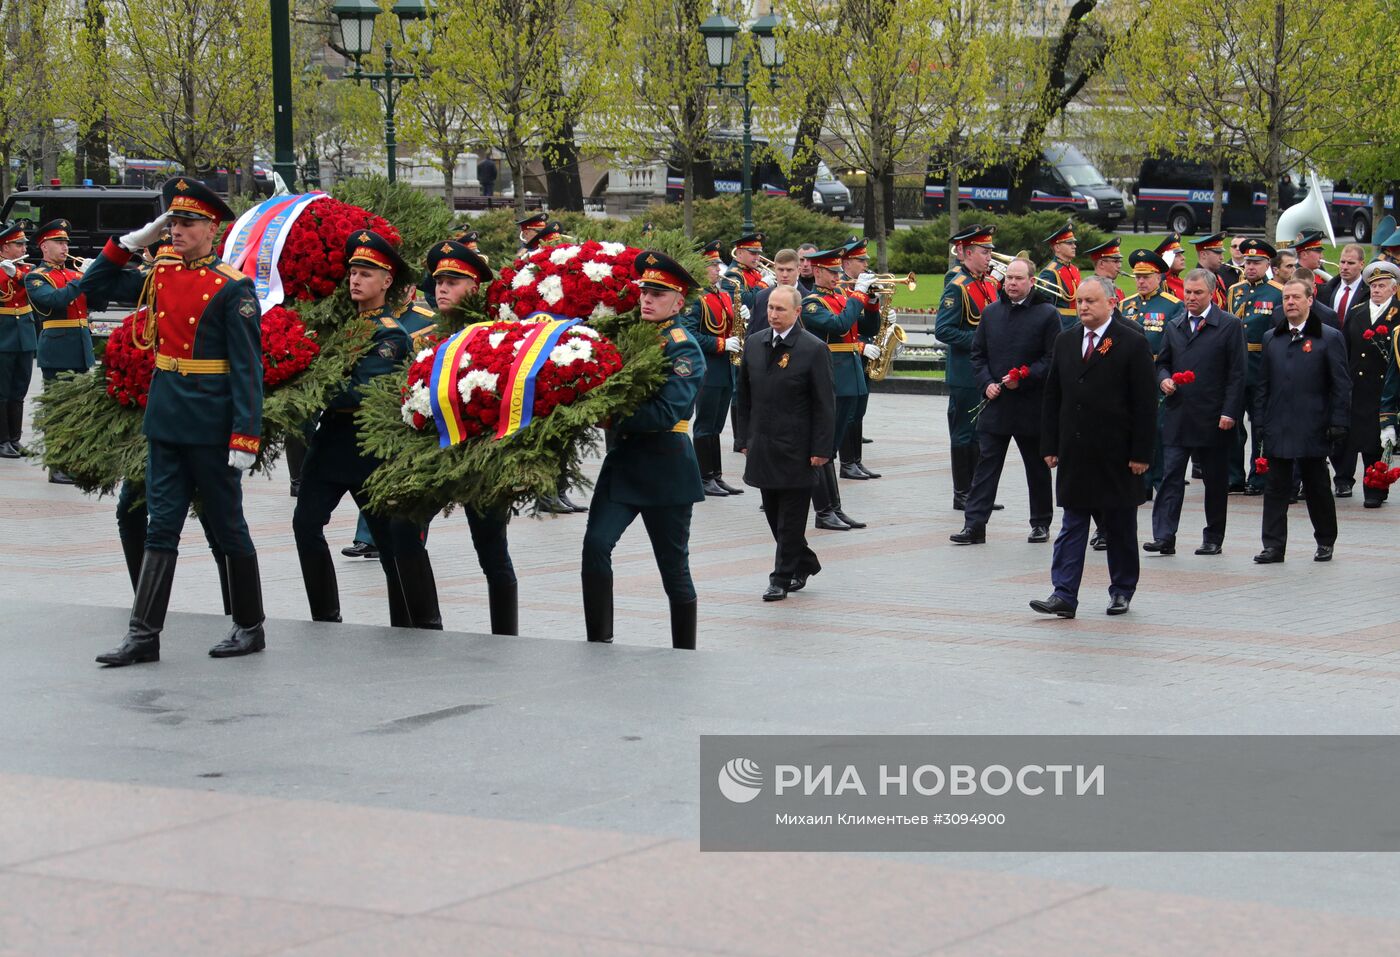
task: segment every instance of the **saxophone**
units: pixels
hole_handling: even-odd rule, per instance
[[[881,294],[880,299],[880,324],[874,339],[874,344],[880,348],[881,352],[879,359],[866,359],[866,373],[869,380],[878,381],[885,379],[891,370],[900,346],[906,341],[906,333],[896,321],[892,304],[892,295]]]

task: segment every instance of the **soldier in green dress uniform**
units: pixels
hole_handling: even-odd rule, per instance
[[[694,443],[705,495],[716,497],[743,494],[743,490],[723,481],[720,437],[733,399],[735,360],[741,355],[747,329],[734,286],[722,275],[721,244],[716,240],[703,247],[702,254],[706,259],[709,283],[681,316],[681,322],[699,345],[706,358],[706,367],[698,398],[693,431]]]
[[[858,398],[855,414],[851,425],[848,429],[839,449],[840,461],[839,478],[857,480],[879,479],[882,475],[865,467],[863,463],[863,449],[864,439],[863,424],[870,398],[868,374],[866,364],[863,360],[860,365],[862,375],[866,380],[866,393]],[[842,250],[843,281],[850,284],[858,282],[861,276],[869,272],[869,257],[866,240],[853,237]],[[872,295],[867,298],[866,311],[873,313],[877,332],[879,327],[881,302],[878,296]]]
[[[23,224],[0,224],[0,458],[18,459],[25,453],[21,446],[24,401],[30,385],[37,346],[37,335],[24,281],[31,267],[22,262],[27,245]]]
[[[1262,239],[1248,238],[1240,243],[1245,265],[1243,279],[1229,289],[1227,309],[1244,323],[1248,354],[1246,370],[1246,413],[1249,418],[1249,444],[1248,482],[1246,486],[1245,430],[1241,421],[1235,429],[1235,451],[1231,458],[1230,491],[1243,491],[1247,495],[1263,495],[1265,478],[1256,472],[1253,462],[1261,456],[1263,410],[1257,385],[1260,369],[1264,335],[1277,324],[1282,313],[1282,284],[1268,278],[1268,269],[1277,252],[1273,245]]]
[[[961,264],[945,288],[935,320],[935,336],[947,349],[945,380],[948,390],[948,416],[954,509],[963,510],[979,457],[974,414],[982,399],[972,366],[971,351],[983,309],[997,297],[996,283],[988,275],[995,227],[976,226],[952,236],[950,242],[959,247]]]
[[[688,563],[688,543],[693,504],[704,499],[699,467],[688,431],[707,363],[698,343],[677,320],[696,282],[680,264],[659,251],[643,251],[635,258],[642,320],[655,324],[671,367],[660,390],[627,418],[612,423],[608,431],[608,449],[596,483],[583,543],[581,575],[586,632],[589,642],[613,641],[613,578],[611,556],[616,543],[639,514],[643,519],[669,601],[673,649],[695,649],[697,626],[697,598]]]
[[[1184,314],[1185,308],[1181,300],[1164,288],[1166,277],[1170,275],[1170,266],[1162,255],[1152,250],[1141,249],[1132,251],[1129,258],[1138,292],[1124,300],[1120,309],[1125,319],[1136,324],[1147,337],[1154,359],[1160,351],[1167,324]],[[1163,407],[1159,394],[1157,433],[1152,462],[1146,475],[1149,501],[1161,485],[1163,464],[1161,438]]]

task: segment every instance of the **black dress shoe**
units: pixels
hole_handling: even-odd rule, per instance
[[[979,524],[968,524],[959,532],[949,536],[950,542],[959,545],[984,544],[986,540],[986,526]]]
[[[558,502],[571,512],[576,513],[587,513],[588,507],[574,502],[568,497],[566,492],[560,491],[556,497]]]
[[[843,463],[840,468],[839,473],[840,477],[844,479],[857,480],[867,480],[868,476],[854,464]]]
[[[719,486],[713,477],[705,479],[703,486],[703,491],[706,496],[715,497],[726,497],[730,494]]]
[[[843,531],[850,530],[850,526],[840,520],[836,515],[834,511],[816,512],[815,527],[818,529]]]
[[[1162,555],[1175,555],[1175,544],[1174,539],[1166,540],[1161,540],[1155,539],[1143,544],[1143,550],[1152,553],[1158,553]]]
[[[1106,551],[1108,547],[1107,541],[1101,532],[1096,532],[1090,540],[1090,546],[1095,551]]]
[[[63,472],[56,470],[51,470],[48,477],[48,482],[52,484],[70,485],[74,484],[73,479]]]
[[[1264,488],[1251,485],[1245,487],[1243,494],[1248,497],[1254,497],[1264,495]]]
[[[1334,547],[1330,545],[1319,545],[1315,553],[1314,558],[1314,562],[1326,562],[1331,560],[1333,556]]]
[[[539,512],[550,514],[572,514],[574,510],[563,504],[556,496],[545,496],[537,499],[536,505]]]
[[[1368,498],[1363,502],[1363,507],[1369,509],[1374,509],[1382,507],[1384,500],[1378,499]]]
[[[810,576],[807,574],[803,574],[792,577],[787,589],[789,592],[800,591],[805,587]]]
[[[833,513],[838,520],[844,523],[851,529],[859,529],[867,527],[867,523],[857,521],[848,516],[838,507],[833,510]]]
[[[20,452],[13,442],[7,440],[0,444],[0,458],[11,459],[17,459],[22,457]]]
[[[346,557],[372,559],[378,559],[380,553],[375,545],[356,540],[351,546],[346,547],[341,550],[342,555]]]
[[[994,503],[992,507],[992,511],[999,511],[1004,510],[1005,506],[1003,505]]]
[[[1228,494],[1241,494],[1245,492],[1247,487],[1245,484],[1231,484],[1228,488]]]
[[[713,477],[716,484],[730,495],[739,495],[744,494],[745,489],[735,487],[724,481],[723,477],[717,474]]]
[[[882,477],[882,473],[876,473],[864,466],[862,462],[857,462],[853,465],[863,473],[867,479],[877,479]]]
[[[763,601],[768,602],[783,600],[787,597],[788,589],[784,588],[780,585],[771,583],[761,597]]]
[[[1336,483],[1335,488],[1335,498],[1350,498],[1353,494],[1354,483]]]
[[[1282,549],[1274,548],[1266,548],[1254,557],[1253,562],[1260,564],[1282,563],[1285,559],[1285,554]]]
[[[1075,617],[1076,609],[1066,601],[1056,596],[1043,600],[1033,600],[1029,602],[1030,607],[1039,613],[1057,616],[1063,618],[1071,619]]]
[[[862,436],[861,441],[862,444],[872,444],[874,440],[871,438]]]
[[[1194,554],[1200,556],[1216,556],[1222,554],[1222,546],[1217,543],[1207,542],[1202,544],[1199,548],[1195,550]]]
[[[1112,596],[1111,602],[1106,610],[1106,614],[1112,616],[1122,615],[1128,612],[1130,604],[1130,599],[1123,596]]]
[[[1037,525],[1032,527],[1031,531],[1026,540],[1030,543],[1044,543],[1049,541],[1048,526],[1041,526]]]

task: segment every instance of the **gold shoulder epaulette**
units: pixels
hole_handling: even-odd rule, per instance
[[[1228,289],[1226,293],[1232,292],[1236,289],[1242,286],[1247,286],[1248,282],[1245,280],[1241,280],[1231,285]]]
[[[1179,303],[1182,301],[1169,292],[1163,291],[1161,294],[1164,299],[1171,303]]]
[[[248,277],[236,268],[225,262],[220,262],[217,266],[217,270],[226,277],[235,281],[244,279]]]
[[[1282,291],[1283,285],[1277,281],[1273,279],[1269,279],[1267,282],[1268,285],[1278,289]]]
[[[400,327],[399,323],[394,319],[388,316],[382,316],[378,317],[381,324],[388,329],[399,329]]]
[[[437,314],[432,311],[427,309],[420,305],[414,304],[412,308],[414,312],[429,318],[435,318]]]
[[[960,273],[953,277],[952,284],[956,285],[960,287],[966,284],[968,278],[965,273]]]

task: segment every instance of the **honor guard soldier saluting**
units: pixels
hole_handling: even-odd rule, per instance
[[[948,390],[948,417],[954,510],[963,510],[979,457],[973,412],[982,400],[972,364],[971,353],[982,312],[998,295],[997,285],[988,277],[995,227],[976,226],[951,237],[950,241],[959,249],[961,265],[946,286],[935,320],[935,336],[947,346],[946,379]]]
[[[759,268],[759,259],[764,250],[763,246],[765,237],[761,232],[743,234],[735,245],[732,251],[733,264],[729,273],[737,282],[740,288],[739,303],[753,309],[758,291],[769,286],[769,282],[764,271]]]
[[[1250,448],[1247,486],[1245,476],[1245,431],[1239,424],[1235,430],[1235,451],[1231,458],[1231,491],[1241,491],[1250,496],[1262,495],[1266,485],[1264,475],[1255,472],[1254,462],[1261,456],[1263,396],[1257,391],[1264,337],[1282,318],[1282,285],[1268,278],[1268,269],[1278,251],[1264,239],[1248,238],[1241,242],[1241,253],[1244,258],[1244,279],[1229,289],[1228,310],[1244,323],[1248,355],[1246,370],[1246,412],[1250,420],[1249,432]]]
[[[241,473],[252,468],[260,447],[263,382],[259,308],[252,281],[212,253],[221,223],[236,217],[219,196],[197,180],[176,177],[162,187],[164,214],[148,225],[108,243],[82,282],[115,298],[146,302],[145,322],[132,332],[136,344],[155,350],[155,365],[142,427],[148,442],[145,491],[148,515],[146,542],[127,637],[117,649],[97,657],[98,663],[117,666],[160,660],[159,644],[174,575],[181,532],[194,496],[198,495],[208,534],[222,554],[227,574],[232,631],[208,652],[215,658],[240,656],[264,650],[263,610],[258,560],[242,510]],[[167,221],[174,250],[181,258],[160,260],[146,275],[124,268],[134,255],[158,240]]]
[[[342,391],[329,402],[310,441],[292,524],[313,621],[341,621],[338,584],[323,530],[340,499],[348,492],[363,512],[368,504],[362,486],[380,462],[359,449],[359,429],[354,417],[362,399],[360,390],[374,377],[392,372],[410,353],[412,340],[396,316],[406,310],[387,301],[392,288],[406,277],[408,268],[392,244],[371,230],[351,233],[345,248],[350,298],[373,327],[370,349],[355,365]],[[391,626],[441,630],[442,624],[432,568],[417,525],[394,517],[365,512],[385,576]]]
[[[723,482],[720,437],[730,409],[733,394],[735,362],[741,357],[745,336],[744,316],[739,312],[740,306],[728,290],[720,285],[720,242],[714,241],[703,248],[710,282],[699,298],[688,307],[681,320],[699,345],[707,360],[695,413],[694,443],[705,495],[719,497],[742,494],[743,490]]]
[[[510,514],[508,507],[485,514],[468,507],[465,512],[478,561],[487,581],[491,633],[498,635],[518,635],[518,591],[517,580],[508,549],[507,530]],[[485,259],[464,242],[446,241],[434,247],[427,256],[428,270],[435,281],[435,302],[439,315],[448,316],[477,291],[480,285],[492,281],[493,274]],[[414,306],[404,318],[406,327],[416,324],[426,311]],[[428,345],[410,328],[414,338],[415,353]],[[437,327],[431,323],[423,330],[424,334]]]
[[[1081,279],[1080,272],[1074,262],[1077,249],[1077,240],[1074,235],[1072,222],[1068,222],[1045,239],[1052,251],[1053,259],[1038,275],[1037,283],[1059,290],[1052,303],[1060,313],[1062,329],[1068,329],[1078,322],[1075,294]]]
[[[0,458],[17,459],[25,453],[19,443],[22,437],[23,405],[31,380],[37,344],[37,336],[24,282],[31,266],[19,261],[25,257],[26,240],[22,224],[0,224]]]
[[[833,446],[825,464],[818,468],[813,495],[816,529],[844,530],[867,527],[843,513],[835,462],[842,441],[854,421],[860,398],[868,393],[862,355],[878,358],[880,351],[877,346],[859,341],[861,336],[874,336],[879,330],[879,311],[868,309],[872,300],[869,291],[875,280],[874,274],[864,273],[856,281],[850,294],[843,293],[837,285],[843,273],[841,264],[845,247],[808,253],[807,259],[812,263],[815,291],[802,299],[801,322],[807,330],[824,341],[831,356],[836,394]]]
[[[639,513],[642,517],[669,601],[673,649],[695,649],[697,598],[688,564],[688,542],[693,505],[704,498],[695,452],[687,433],[707,362],[694,338],[676,320],[696,282],[682,266],[661,252],[643,251],[635,258],[642,321],[655,323],[670,370],[660,390],[628,417],[609,425],[607,451],[596,483],[583,543],[581,575],[586,632],[589,642],[613,641],[613,577],[611,555],[617,542]]]

